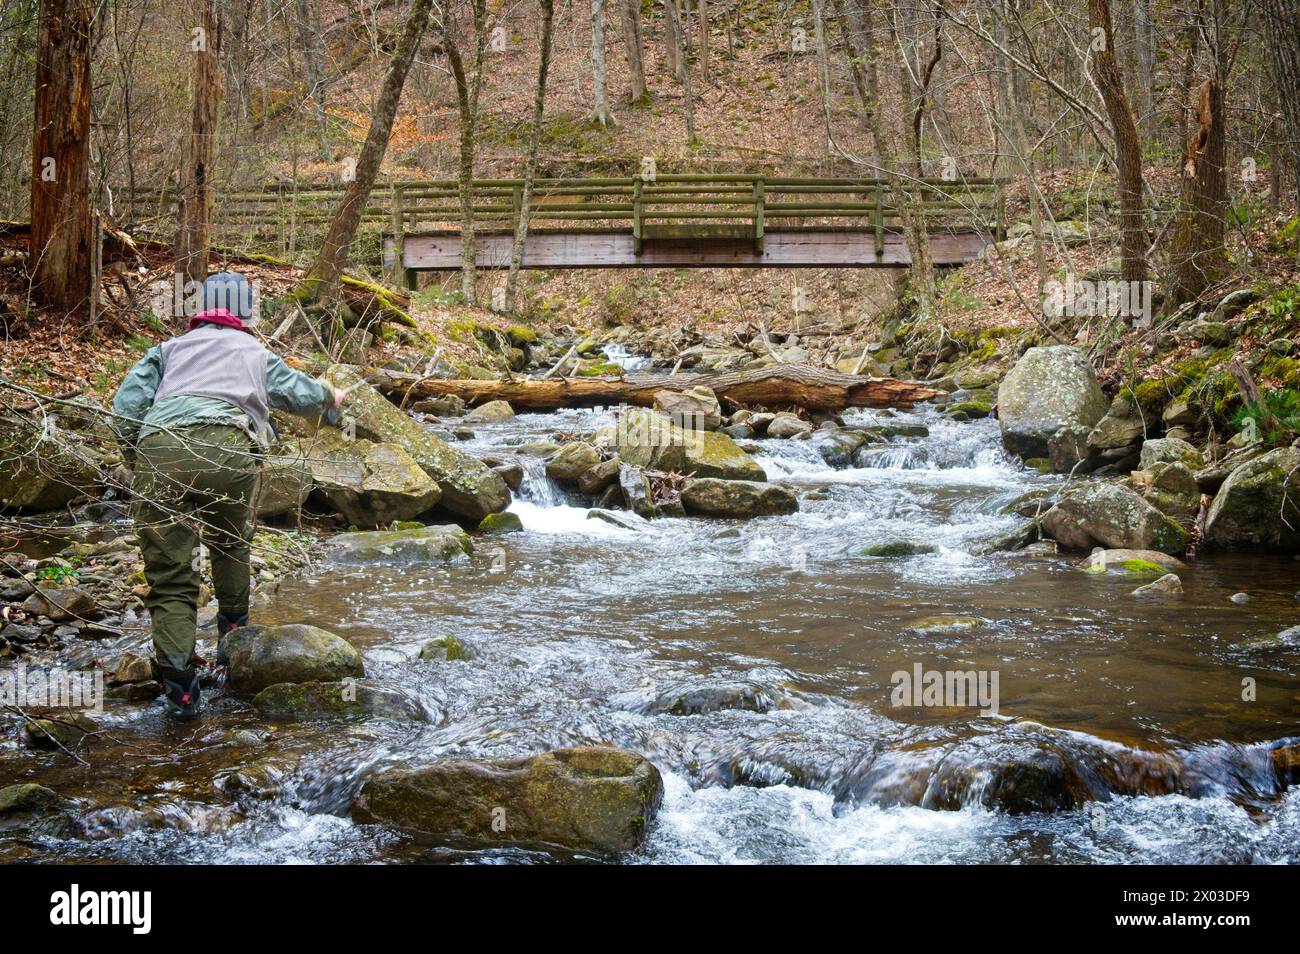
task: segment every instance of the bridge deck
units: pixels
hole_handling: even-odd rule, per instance
[[[874,231],[826,228],[767,230],[758,249],[752,236],[735,236],[642,238],[639,254],[633,233],[622,230],[531,230],[525,240],[523,269],[606,268],[723,268],[903,267],[911,262],[904,236],[894,231],[884,232],[878,253]],[[403,269],[414,272],[460,269],[462,245],[459,231],[409,232],[403,238]],[[989,238],[973,231],[931,235],[931,253],[936,266],[953,266],[973,261]],[[476,232],[476,264],[483,268],[508,268],[514,237],[507,231]],[[392,272],[394,264],[394,236],[384,235],[384,265]]]

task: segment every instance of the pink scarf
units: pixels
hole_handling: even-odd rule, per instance
[[[189,319],[188,330],[193,330],[199,325],[205,323],[234,328],[252,334],[251,329],[247,328],[238,316],[220,308],[204,311],[194,316]]]

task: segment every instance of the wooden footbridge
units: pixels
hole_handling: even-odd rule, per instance
[[[900,201],[887,180],[876,178],[800,178],[734,173],[599,178],[538,178],[527,211],[529,227],[522,260],[522,268],[906,267],[911,260],[901,228]],[[460,192],[455,179],[377,184],[363,213],[363,228],[381,243],[385,267],[397,283],[413,285],[416,272],[458,270],[462,261]],[[908,184],[905,201],[922,202],[934,264],[949,267],[971,262],[985,245],[1005,236],[1001,181],[982,178],[953,181],[930,179]],[[219,234],[233,230],[246,245],[270,240],[289,248],[308,243],[307,234],[329,220],[342,194],[342,186],[276,186],[215,196],[213,229]],[[508,268],[515,230],[523,213],[523,179],[479,179],[471,185],[477,267]],[[161,206],[168,201],[164,194],[154,193]]]

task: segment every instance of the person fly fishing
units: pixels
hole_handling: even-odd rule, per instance
[[[201,288],[201,309],[189,319],[187,332],[150,348],[124,379],[114,398],[115,430],[133,474],[134,516],[144,562],[155,660],[170,713],[183,720],[197,716],[201,706],[195,652],[202,544],[207,545],[217,603],[218,665],[227,665],[226,636],[248,622],[253,494],[261,453],[267,450],[271,408],[336,423],[346,392],[292,369],[250,331],[255,305],[254,290],[242,274],[225,272],[208,277]]]

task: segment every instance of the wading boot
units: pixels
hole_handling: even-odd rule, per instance
[[[165,692],[165,701],[170,715],[180,721],[188,721],[199,715],[201,706],[199,678],[194,669],[180,670],[161,668],[160,673]]]
[[[221,667],[228,667],[229,659],[226,653],[226,638],[233,630],[248,625],[248,616],[247,612],[237,615],[228,615],[218,611],[216,622],[218,635],[217,652],[217,665]]]

